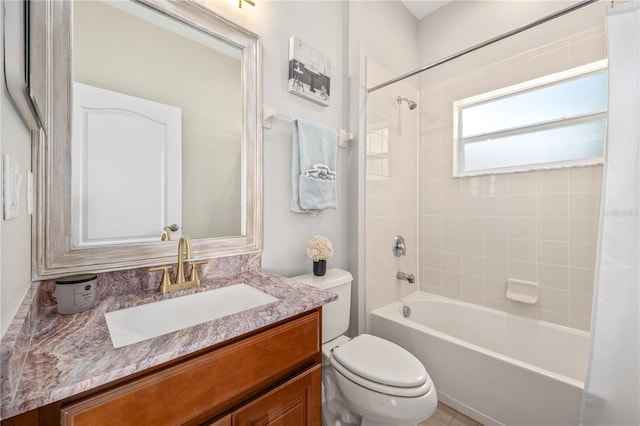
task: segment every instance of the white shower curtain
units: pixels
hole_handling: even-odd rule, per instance
[[[609,110],[603,205],[601,212],[601,230],[598,253],[592,322],[591,354],[582,404],[580,421],[582,425],[610,426],[615,425],[640,425],[640,328],[639,253],[640,229],[639,222],[640,170],[640,2],[636,0],[629,3],[616,2],[607,12],[607,25],[609,44]]]

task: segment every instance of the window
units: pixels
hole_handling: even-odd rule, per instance
[[[607,105],[607,62],[604,60],[492,92],[454,102],[454,176],[463,176],[579,165],[603,163]]]

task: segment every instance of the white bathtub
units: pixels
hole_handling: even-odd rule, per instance
[[[536,426],[559,425],[564,426],[577,425],[588,355],[589,333],[523,317],[427,293],[418,292],[371,312],[371,332],[404,347],[420,359],[427,369],[436,387],[440,401],[486,425],[525,425]],[[404,305],[412,310],[408,319],[402,313]]]

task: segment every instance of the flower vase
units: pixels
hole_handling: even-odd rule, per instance
[[[320,260],[316,261],[313,261],[313,271],[314,275],[319,276],[324,276],[326,272],[326,260]]]

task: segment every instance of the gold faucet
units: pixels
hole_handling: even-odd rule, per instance
[[[186,236],[182,236],[179,241],[178,246],[178,262],[176,274],[175,284],[180,284],[185,283],[184,263],[184,259],[191,260],[193,256],[191,241],[190,237]]]
[[[208,263],[205,261],[193,261],[193,253],[190,236],[182,236],[178,243],[178,263],[174,283],[172,283],[169,274],[170,266],[162,266],[150,268],[149,271],[163,271],[161,282],[158,291],[162,293],[191,288],[200,284],[197,267],[198,265]],[[185,280],[185,259],[190,264],[191,268],[189,280]]]

